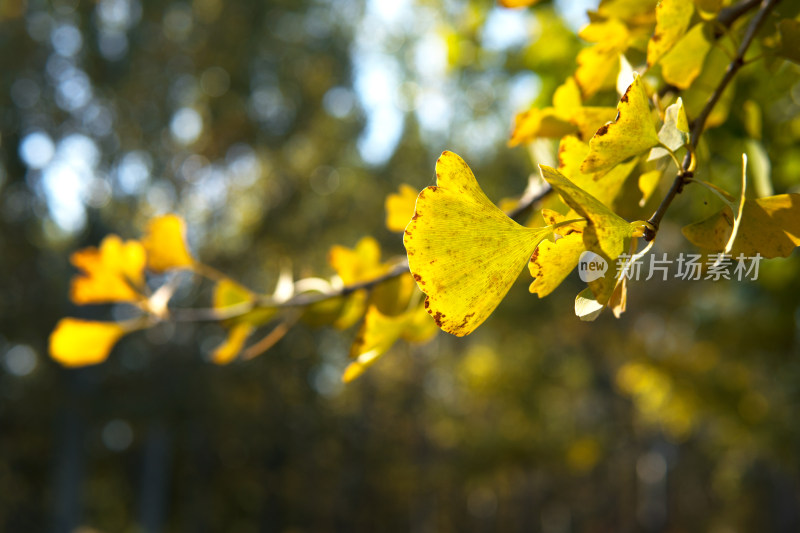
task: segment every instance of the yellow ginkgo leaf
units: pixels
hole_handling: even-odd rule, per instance
[[[639,176],[638,183],[639,189],[642,194],[642,198],[639,202],[639,207],[644,207],[647,202],[652,196],[657,189],[662,176],[662,171],[657,169],[643,173]]]
[[[72,281],[70,289],[70,299],[78,305],[117,302],[133,302],[146,299],[141,292],[144,285],[145,250],[139,241],[122,241],[117,235],[109,235],[102,242],[99,248],[90,247],[74,252],[71,257],[72,264],[82,271],[81,275],[75,276]]]
[[[398,232],[402,232],[413,214],[417,193],[416,189],[406,184],[401,184],[398,193],[394,193],[387,196],[385,201],[386,221],[387,228],[391,231]]]
[[[656,25],[654,34],[648,43],[647,52],[647,63],[651,66],[668,51],[672,48],[685,33],[694,12],[694,5],[688,0],[661,0],[656,7]]]
[[[581,169],[582,164],[589,152],[589,145],[573,136],[566,136],[560,141],[558,155],[559,164],[558,171],[573,183],[609,207],[613,207],[615,201],[622,192],[622,188],[626,180],[638,163],[636,158],[624,163],[615,166],[607,172],[596,172],[585,174]]]
[[[607,122],[613,120],[616,115],[616,109],[611,107],[582,107],[581,91],[574,77],[569,77],[563,84],[556,89],[553,96],[553,106],[540,109],[536,108],[517,114],[509,143],[511,147],[524,143],[532,141],[538,138],[552,138],[559,139],[566,135],[574,133],[583,139],[589,139],[597,129]]]
[[[540,138],[558,138],[577,131],[576,125],[570,122],[568,115],[552,107],[540,109],[536,108],[516,114],[509,143],[511,147]]]
[[[351,249],[338,245],[331,247],[328,256],[329,263],[336,271],[343,283],[347,285],[376,278],[386,273],[390,267],[380,262],[381,254],[380,245],[373,237],[364,237],[356,244],[355,248]]]
[[[437,331],[436,326],[421,305],[398,316],[387,316],[380,312],[376,306],[370,306],[365,315],[363,323],[351,348],[350,356],[353,360],[345,370],[342,379],[345,383],[353,381],[390,349],[395,342],[402,338],[410,342],[420,343],[429,340]]]
[[[534,279],[529,288],[530,292],[542,298],[548,295],[559,286],[578,264],[582,252],[586,250],[582,233],[573,232],[552,242],[548,240],[544,240],[534,253],[528,265],[530,273]]]
[[[162,272],[172,269],[186,268],[190,269],[194,267],[195,261],[189,252],[186,243],[185,235],[186,231],[183,219],[176,215],[168,214],[151,220],[148,225],[145,236],[142,241],[147,252],[147,267],[155,272]]]
[[[730,61],[729,50],[737,49],[737,45],[727,33],[720,38],[708,53],[699,75],[687,90],[681,92],[682,99],[685,107],[686,114],[691,117],[696,117],[705,106],[711,94],[718,90],[719,82],[724,75]],[[725,122],[729,113],[734,94],[735,84],[731,82],[723,92],[722,96],[713,108],[705,123],[706,129],[717,126]]]
[[[788,257],[796,247],[800,245],[800,194],[783,194],[754,200],[745,199],[739,227],[730,255],[743,254],[747,257],[753,257],[759,254],[765,258]],[[683,233],[689,241],[702,248],[714,251],[723,251],[733,230],[733,214],[729,206],[706,219],[683,228]]]
[[[498,305],[530,258],[539,243],[552,232],[549,228],[527,228],[517,224],[491,202],[480,188],[470,168],[457,154],[444,151],[436,164],[437,185],[424,189],[418,196],[415,214],[405,231],[404,242],[407,251],[410,269],[421,290],[427,294],[426,305],[429,313],[443,330],[458,336],[467,335],[480,325]]]
[[[712,46],[712,23],[701,23],[696,25],[685,34],[659,61],[662,68],[662,75],[665,81],[681,89],[689,88],[702,71],[705,59]]]
[[[64,318],[59,321],[49,339],[49,351],[52,358],[67,367],[76,367],[97,364],[106,360],[113,347],[122,336],[134,329],[119,323],[91,321],[69,318]]]
[[[234,360],[241,351],[245,343],[254,330],[254,326],[246,322],[238,322],[229,329],[227,338],[223,343],[216,348],[212,354],[211,358],[214,363],[222,365],[227,364]]]
[[[596,198],[574,184],[558,171],[545,165],[539,165],[543,177],[563,199],[565,203],[581,216],[589,221],[583,233],[584,242],[587,249],[602,255],[608,260],[614,260],[627,248],[627,244],[634,233],[635,227],[631,224],[617,215]]]
[[[583,39],[597,44],[580,51],[577,57],[578,66],[575,72],[575,79],[580,87],[584,100],[601,90],[614,87],[620,66],[620,56],[627,47],[630,36],[627,26],[619,20],[612,18],[604,21],[593,22],[581,29],[579,36]]]
[[[645,88],[640,76],[635,75],[634,80],[620,100],[617,108],[618,114],[615,122],[601,127],[590,140],[589,147],[589,152],[580,169],[585,173],[595,172],[611,168],[630,157],[638,155],[659,143],[654,119],[651,113]]]

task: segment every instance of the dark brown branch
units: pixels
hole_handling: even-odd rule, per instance
[[[757,33],[774,7],[778,4],[781,0],[761,0],[759,10],[754,16],[749,25],[735,57],[729,64],[723,77],[706,102],[698,116],[692,121],[690,135],[690,149],[685,156],[680,169],[670,189],[653,215],[648,221],[656,230],[646,229],[644,237],[649,242],[654,239],[660,223],[675,197],[681,192],[687,180],[693,176],[692,162],[694,153],[708,118],[727,87],[744,63],[744,57]],[[730,25],[739,17],[759,3],[753,0],[748,0],[728,9],[732,10],[726,16],[725,23],[721,20],[723,13],[721,11],[719,21]]]
[[[331,292],[319,293],[302,293],[284,302],[276,303],[268,297],[258,298],[238,304],[219,309],[211,308],[189,309],[170,309],[170,317],[173,321],[186,322],[220,321],[238,317],[259,307],[280,308],[294,308],[308,306],[323,301],[349,295],[360,290],[368,290],[408,272],[409,268],[407,259],[403,259],[390,268],[385,274],[372,279],[344,286]],[[534,195],[523,197],[518,205],[506,214],[518,222],[532,207],[548,195],[553,190],[548,186]]]

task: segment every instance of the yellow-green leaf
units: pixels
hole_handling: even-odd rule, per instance
[[[705,59],[712,46],[712,41],[709,35],[711,31],[709,23],[699,23],[687,32],[660,60],[662,75],[665,81],[681,89],[689,88],[702,71]]]
[[[634,226],[617,215],[595,197],[578,187],[557,170],[543,165],[539,165],[543,177],[573,210],[589,221],[583,234],[584,242],[587,248],[612,260],[617,258],[626,248],[627,244],[634,233]]]
[[[686,0],[661,0],[656,8],[656,25],[654,34],[648,43],[647,54],[647,64],[652,66],[685,34],[694,11],[692,3]]]
[[[52,358],[67,367],[76,367],[97,364],[106,360],[113,347],[124,334],[131,330],[120,323],[91,321],[69,318],[64,318],[59,321],[49,339],[49,351]]]
[[[553,241],[543,240],[528,263],[530,273],[534,280],[529,287],[530,292],[536,294],[541,298],[545,297],[558,287],[578,263],[581,253],[586,249],[582,233],[574,232]]]
[[[664,123],[658,133],[658,138],[663,146],[656,146],[651,151],[648,160],[654,160],[668,155],[667,148],[674,153],[689,142],[689,127],[687,118],[682,99],[679,97],[677,101],[666,108]]]
[[[142,242],[147,252],[147,267],[155,272],[163,272],[167,270],[179,268],[193,268],[195,262],[188,250],[185,237],[186,231],[184,221],[176,215],[170,214],[152,219],[148,225],[147,230]]]
[[[558,155],[559,161],[558,170],[573,183],[611,208],[619,195],[627,178],[638,163],[638,159],[632,159],[628,162],[617,165],[607,172],[596,172],[586,174],[581,171],[582,163],[590,151],[589,145],[572,136],[566,136],[560,142]]]
[[[650,110],[647,95],[640,76],[635,76],[633,82],[621,99],[617,107],[618,114],[615,122],[601,127],[592,138],[589,144],[589,152],[580,169],[585,173],[608,169],[630,157],[638,155],[659,143],[654,120]]]
[[[800,194],[783,194],[754,200],[745,199],[738,232],[731,251],[731,255],[743,254],[747,257],[754,257],[757,253],[766,258],[787,257],[800,243]],[[683,233],[688,240],[699,247],[714,251],[723,251],[733,230],[734,215],[727,205],[724,209],[705,219],[683,228]]]
[[[615,87],[620,64],[620,55],[627,47],[630,36],[626,25],[615,18],[602,21],[593,22],[581,29],[579,36],[583,39],[597,44],[580,51],[577,57],[578,66],[574,76],[580,88],[584,99],[587,99],[600,90]]]
[[[547,228],[527,228],[517,224],[491,202],[482,191],[467,164],[455,153],[444,151],[436,164],[437,185],[424,189],[418,196],[414,218],[405,231],[404,242],[407,251],[410,269],[421,290],[427,294],[426,304],[429,313],[443,330],[458,336],[469,334],[487,318],[506,294],[540,242],[552,231]]]

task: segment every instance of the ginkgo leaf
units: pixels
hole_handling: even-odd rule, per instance
[[[634,81],[623,96],[617,107],[618,112],[616,121],[600,128],[591,139],[589,145],[589,152],[580,169],[585,173],[593,172],[608,169],[628,158],[639,154],[659,143],[654,121],[649,106],[647,95],[640,76],[635,76]]]
[[[662,176],[662,171],[657,169],[643,173],[639,176],[638,183],[639,189],[643,196],[639,202],[639,207],[644,207],[647,202],[652,196],[657,189]]]
[[[328,256],[328,262],[334,268],[344,284],[349,285],[357,282],[371,280],[384,274],[389,270],[389,265],[381,263],[381,252],[379,243],[372,237],[364,237],[351,249],[338,245],[331,247]]]
[[[229,329],[226,340],[213,351],[211,358],[214,363],[221,365],[227,364],[234,360],[242,350],[246,341],[255,329],[253,325],[247,322],[238,322]]]
[[[581,169],[582,164],[589,152],[589,145],[572,136],[566,136],[561,141],[559,145],[558,157],[559,163],[558,171],[573,183],[609,207],[613,206],[614,202],[620,194],[627,178],[639,162],[636,158],[627,162],[617,165],[610,170],[605,172],[584,173]]]
[[[611,88],[615,86],[620,63],[620,54],[625,49],[610,45],[604,45],[599,44],[583,49],[578,53],[577,60],[578,66],[575,72],[575,77],[581,88],[583,97],[588,99],[600,90]]]
[[[748,257],[753,257],[758,254],[765,258],[788,257],[800,243],[800,194],[783,194],[754,200],[746,199],[742,210],[741,221],[730,253],[735,256],[741,253]],[[733,230],[734,218],[732,210],[728,206],[704,220],[694,223],[683,228],[683,233],[688,240],[699,247],[714,251],[723,251]]]
[[[616,259],[626,248],[627,244],[635,231],[634,226],[617,215],[595,197],[578,187],[557,170],[543,165],[539,165],[543,177],[573,210],[589,221],[583,234],[584,242],[588,249],[605,256],[609,259]]]
[[[611,310],[615,317],[618,318],[625,312],[627,303],[627,277],[623,277],[616,285],[615,289],[607,305]]]
[[[673,152],[674,152],[689,143],[689,127],[682,99],[679,97],[677,101],[666,108],[664,123],[659,131],[658,136],[661,144]],[[669,154],[664,147],[656,146],[651,150],[648,160],[654,160]]]
[[[730,61],[726,50],[736,49],[737,45],[728,35],[723,35],[708,53],[699,75],[687,90],[682,91],[681,95],[688,116],[695,117],[701,112],[711,94],[716,91]],[[706,129],[720,125],[726,121],[734,94],[735,83],[730,83],[723,92],[721,97],[712,110],[705,123]]]
[[[553,231],[548,228],[527,228],[517,224],[491,202],[480,188],[472,172],[464,161],[453,152],[444,151],[436,164],[437,185],[424,189],[418,196],[415,214],[405,231],[404,240],[411,271],[421,290],[427,294],[426,306],[429,313],[443,330],[458,336],[469,334],[487,318],[506,294],[540,242]]]
[[[144,273],[146,259],[144,246],[137,241],[122,241],[117,235],[108,235],[101,243],[99,248],[90,247],[74,252],[70,258],[73,265],[82,271],[81,275],[75,276],[71,282],[70,297],[73,302],[80,305],[116,302],[128,302],[143,301]]]
[[[575,108],[570,117],[569,121],[577,126],[580,139],[584,140],[589,139],[594,135],[597,130],[615,119],[617,111],[614,107],[590,107],[585,107]]]
[[[387,196],[385,201],[386,221],[386,225],[389,230],[395,232],[402,232],[413,214],[417,195],[417,190],[409,185],[401,183],[398,193],[394,193]]]
[[[723,4],[723,0],[693,0],[693,2],[698,11],[705,14],[709,16],[715,16],[721,9]]]
[[[185,237],[186,230],[183,219],[176,215],[170,214],[152,219],[148,224],[145,237],[141,240],[147,252],[147,267],[155,272],[163,272],[167,270],[185,268],[190,269],[194,267],[195,261],[188,250]]]
[[[401,338],[411,342],[424,342],[431,338],[437,331],[436,326],[430,318],[423,307],[419,306],[398,316],[387,316],[380,312],[376,306],[370,306],[365,315],[363,323],[351,348],[350,356],[353,360],[344,371],[342,379],[345,383],[351,382],[362,374],[394,345]]]
[[[554,108],[549,107],[541,109],[534,108],[516,115],[514,124],[508,146],[512,147],[537,138],[558,138],[577,131],[576,125],[570,122],[565,114]]]
[[[554,91],[553,106],[540,109],[536,108],[517,114],[509,143],[511,147],[540,138],[561,138],[566,135],[576,133],[583,139],[589,139],[597,129],[607,122],[613,120],[616,115],[616,109],[611,107],[582,107],[581,92],[574,77],[570,77]]]
[[[117,322],[106,322],[90,321],[72,318],[64,318],[59,321],[49,338],[49,351],[52,358],[67,367],[77,367],[101,363],[106,360],[111,350],[121,337],[133,329]]]
[[[699,23],[692,28],[665,54],[661,57],[659,62],[662,68],[662,75],[665,81],[681,89],[689,88],[702,71],[706,56],[712,47],[711,30],[711,23]]]
[[[552,242],[548,240],[542,241],[528,264],[531,275],[534,279],[529,288],[530,292],[542,298],[554,291],[578,264],[582,252],[586,250],[582,233],[573,232]]]
[[[661,0],[656,7],[656,25],[654,34],[648,43],[647,54],[647,62],[649,66],[653,65],[667,52],[671,49],[686,32],[694,11],[692,3],[686,0]]]
[[[658,0],[601,0],[597,9],[597,14],[606,17],[615,17],[632,25],[649,25],[653,23],[655,7]]]
[[[594,321],[601,313],[605,307],[604,305],[599,303],[596,299],[590,288],[586,288],[577,295],[575,301],[575,314],[579,317],[581,321]]]

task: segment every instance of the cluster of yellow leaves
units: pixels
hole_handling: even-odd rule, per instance
[[[595,280],[576,298],[576,313],[583,319],[593,319],[607,305],[618,316],[625,309],[627,286],[618,274],[615,260],[626,252],[632,254],[647,222],[628,222],[614,212],[630,199],[628,183],[635,183],[639,208],[644,207],[658,188],[665,166],[659,160],[668,155],[678,165],[679,150],[690,146],[689,114],[698,113],[716,87],[727,62],[722,56],[732,49],[732,38],[714,21],[722,6],[721,2],[602,0],[578,36],[592,44],[579,52],[576,71],[553,93],[552,106],[527,110],[516,117],[509,144],[515,146],[543,138],[560,139],[558,170],[540,165],[542,176],[566,205],[567,213],[543,209],[544,227],[531,228],[518,225],[486,197],[463,159],[445,151],[436,165],[437,184],[422,191],[404,237],[410,268],[421,290],[427,294],[426,308],[442,330],[465,336],[483,322],[501,301],[526,263],[534,279],[529,291],[542,297],[552,292],[578,264],[583,252],[592,252],[613,266],[606,275]],[[788,254],[798,243],[798,211],[793,194],[741,202],[737,219],[728,209],[684,230],[694,243],[710,248],[729,248],[738,234],[736,251],[762,251],[766,257]],[[660,80],[677,96],[663,101],[628,62],[628,56],[648,59],[643,68],[653,85]],[[731,91],[726,91],[704,124],[710,127],[725,120]],[[593,105],[598,95],[615,87],[621,95],[616,108]],[[797,37],[792,21],[781,24],[784,46]],[[411,195],[405,191],[387,201],[387,206]],[[499,2],[505,7],[522,7],[532,2]],[[711,68],[703,70],[709,55]]]
[[[194,261],[185,242],[185,230],[183,221],[175,215],[167,215],[152,220],[142,241],[124,241],[116,235],[108,235],[97,248],[92,247],[77,251],[71,257],[71,262],[81,272],[71,281],[70,292],[71,301],[79,305],[115,303],[128,303],[138,307],[150,316],[159,317],[166,311],[166,303],[158,291],[150,294],[146,284],[145,271],[149,269],[156,272],[182,268],[193,269]],[[152,324],[151,317],[144,317],[121,322],[103,322],[66,318],[59,321],[50,337],[50,355],[65,366],[80,366],[99,363],[105,360],[116,342],[124,335]]]

